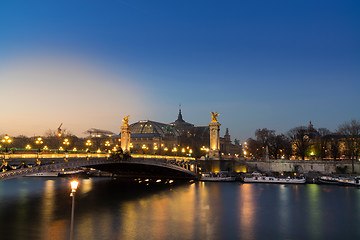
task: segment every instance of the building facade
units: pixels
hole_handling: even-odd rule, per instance
[[[209,126],[197,126],[183,120],[181,109],[179,109],[178,117],[175,121],[167,124],[150,120],[142,120],[129,125],[131,132],[131,138],[130,151],[133,153],[152,154],[182,156],[190,156],[198,158],[202,157],[206,158],[209,154],[210,144],[210,131]],[[224,137],[225,138],[220,138],[220,151],[223,158],[234,158],[239,156],[242,152],[241,145],[232,144],[228,128]],[[118,140],[121,139],[121,135],[112,136]]]

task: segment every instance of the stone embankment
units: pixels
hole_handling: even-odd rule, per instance
[[[249,169],[257,169],[263,172],[286,172],[309,173],[331,174],[348,173],[352,173],[352,161],[350,160],[335,161],[303,160],[269,160],[265,161],[249,160],[244,161],[246,165]],[[354,173],[360,174],[360,163],[358,160],[354,160]]]

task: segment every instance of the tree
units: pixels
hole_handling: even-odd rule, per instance
[[[269,153],[272,153],[274,152],[272,148],[271,150],[271,144],[274,140],[275,136],[275,130],[270,130],[266,128],[262,128],[264,129],[258,129],[255,131],[255,135],[258,146],[260,153],[260,154],[262,158],[265,154],[265,150],[267,146],[269,149]],[[269,154],[271,155],[273,154]]]
[[[289,149],[291,149],[291,145],[289,140],[286,136],[282,134],[276,135],[274,130],[270,130],[266,128],[261,129],[256,129],[255,134],[256,140],[251,138],[248,139],[248,150],[254,157],[261,158],[265,155],[265,150],[267,146],[269,150],[269,158],[276,159],[283,155],[289,156]]]
[[[262,158],[263,154],[262,147],[258,142],[257,140],[250,138],[247,141],[247,146],[246,150],[248,151],[250,155],[256,158]]]
[[[260,144],[260,146],[264,147],[269,146],[270,141],[275,137],[275,130],[269,130],[266,128],[262,128],[264,129],[257,129],[255,132],[256,141]]]
[[[289,158],[291,151],[291,145],[289,140],[284,134],[280,134],[275,136],[270,139],[270,144],[269,148],[270,154],[271,155],[276,159],[279,159],[283,155]]]
[[[319,128],[317,131],[318,134],[316,143],[317,150],[316,152],[319,159],[322,159],[326,157],[327,146],[330,139],[331,132],[328,129],[324,128]]]
[[[294,154],[295,155],[299,157],[303,160],[305,160],[306,152],[308,149],[310,145],[310,138],[308,134],[307,128],[303,126],[299,126],[301,127],[296,127],[289,130],[287,134],[290,139],[293,146],[293,150]]]
[[[340,135],[336,133],[334,134],[333,134],[329,137],[330,139],[330,153],[331,157],[335,160],[339,157],[340,157]]]
[[[354,172],[354,159],[355,159],[359,156],[360,146],[360,122],[356,120],[351,120],[350,122],[346,122],[342,124],[338,127],[338,133],[344,138],[345,142],[346,150],[346,154],[352,161],[352,172]]]
[[[18,148],[22,149],[26,147],[27,143],[28,144],[32,145],[31,139],[23,135],[18,135],[20,136],[15,137],[13,141],[13,146],[14,148]]]

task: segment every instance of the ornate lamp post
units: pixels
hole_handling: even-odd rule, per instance
[[[108,147],[110,147],[110,141],[106,141],[104,145],[105,145],[105,150],[107,153]]]
[[[70,143],[68,139],[66,137],[63,142],[65,148],[65,152],[67,149],[67,145],[68,147]]]
[[[43,143],[43,139],[41,137],[37,137],[35,140],[35,144],[38,145],[38,149],[37,158],[39,158],[39,155],[41,151],[41,146]]]
[[[74,239],[73,238],[74,221],[74,215],[75,199],[75,195],[78,185],[78,181],[74,180],[70,182],[71,186],[71,191],[70,195],[72,198],[72,203],[71,218],[70,235],[70,240]]]
[[[156,145],[154,145],[153,150],[154,150],[154,154],[157,154],[158,146]]]
[[[173,152],[176,157],[177,155],[177,151],[179,150],[175,147],[173,147],[172,152]]]
[[[144,143],[142,147],[143,153],[144,155],[146,150],[147,150],[147,147]]]
[[[89,152],[91,152],[90,148],[92,144],[91,140],[87,140],[85,144],[87,147],[87,152],[91,153]]]
[[[70,144],[69,140],[66,138],[65,138],[63,142],[64,146],[65,152],[67,152],[67,148]],[[65,153],[64,158],[65,161],[69,161],[67,159],[68,154],[67,156],[67,153]]]
[[[12,139],[6,134],[1,141],[5,144],[5,153],[9,152],[8,151],[8,146],[12,141]]]

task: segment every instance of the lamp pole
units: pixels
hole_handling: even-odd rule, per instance
[[[35,141],[36,145],[38,145],[38,147],[37,159],[38,161],[39,157],[41,150],[41,146],[43,143],[43,139],[41,137],[37,137]]]
[[[12,141],[12,139],[6,134],[1,141],[5,144],[5,153],[9,152],[8,151],[8,146]]]
[[[74,221],[74,216],[75,200],[75,195],[78,185],[78,181],[74,180],[70,183],[71,185],[71,192],[70,196],[72,197],[72,203],[71,218],[70,235],[70,240],[74,239],[73,238]]]

